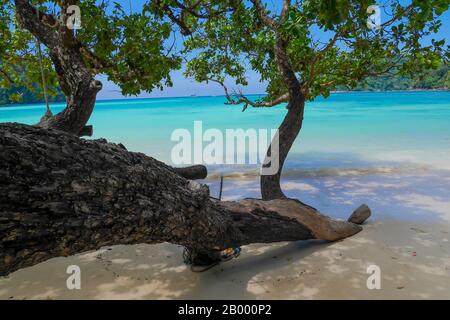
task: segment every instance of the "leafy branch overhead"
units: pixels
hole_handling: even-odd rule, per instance
[[[42,42],[45,46],[45,69],[48,88],[53,95],[57,94],[58,81],[50,60],[48,47],[55,33],[64,34],[68,44],[78,47],[93,75],[106,74],[110,80],[118,84],[124,94],[131,95],[171,85],[170,71],[181,67],[182,57],[187,57],[186,74],[200,81],[216,80],[223,84],[226,78],[232,78],[237,85],[246,86],[248,70],[256,71],[260,80],[268,83],[265,101],[246,104],[255,107],[271,106],[285,101],[288,90],[279,71],[275,53],[277,34],[286,41],[287,59],[308,100],[320,95],[327,96],[333,90],[344,87],[352,89],[368,77],[393,73],[409,75],[431,68],[439,68],[444,58],[449,56],[444,39],[437,39],[425,44],[421,39],[433,36],[442,25],[438,18],[448,7],[448,0],[398,2],[389,0],[381,7],[382,21],[381,30],[367,28],[368,8],[374,1],[284,1],[272,8],[265,1],[217,0],[147,0],[143,7],[126,9],[116,2],[88,0],[78,1],[27,1],[40,9]],[[12,85],[28,87],[31,91],[40,82],[35,37],[16,20],[14,1],[0,0],[0,30],[2,37],[0,48],[0,87],[6,88]],[[82,26],[75,37],[65,25],[68,17],[65,10],[69,4],[78,4],[82,13]],[[176,52],[177,32],[185,36],[183,45]],[[231,101],[245,103],[245,99],[239,95]]]
[[[254,0],[247,2],[230,1],[230,6],[233,10],[214,19],[197,19],[196,30],[185,42],[185,52],[195,52],[195,56],[188,62],[186,74],[200,81],[209,81],[213,79],[222,85],[228,77],[234,79],[236,85],[247,85],[246,73],[250,69],[259,75],[260,81],[268,82],[267,95],[264,102],[250,103],[239,93],[236,98],[228,97],[234,102],[257,107],[274,105],[285,101],[288,90],[276,56],[277,38],[281,38],[286,45],[286,60],[299,83],[301,89],[307,99],[311,100],[320,95],[327,96],[334,90],[344,87],[350,89],[354,88],[367,78],[381,75],[396,74],[411,76],[428,69],[437,69],[449,56],[443,39],[434,40],[429,44],[422,39],[434,36],[441,26],[439,17],[449,6],[448,1],[416,1],[403,5],[396,1],[385,2],[381,9],[382,19],[380,28],[370,29],[366,23],[370,14],[366,10],[374,1],[300,1],[295,4],[284,0],[282,8],[269,8],[263,1]]]
[[[92,75],[106,74],[110,80],[117,84],[125,95],[133,95],[141,92],[172,85],[169,72],[180,67],[181,59],[176,53],[167,48],[167,43],[172,41],[171,26],[168,21],[163,21],[143,10],[138,10],[128,13],[116,2],[113,7],[106,1],[99,2],[94,0],[72,1],[18,1],[30,5],[30,11],[33,16],[33,33],[17,19],[14,1],[0,0],[1,4],[0,14],[1,18],[0,29],[2,40],[0,47],[0,87],[8,87],[12,83],[29,87],[40,82],[37,54],[36,37],[42,42],[45,56],[45,65],[47,85],[54,94],[58,85],[56,74],[50,58],[50,52],[55,44],[57,36],[64,38],[65,45],[76,49],[80,52]],[[73,31],[67,28],[67,7],[71,4],[79,5],[82,13],[82,28],[78,30],[75,37]],[[39,7],[39,13],[35,11]]]

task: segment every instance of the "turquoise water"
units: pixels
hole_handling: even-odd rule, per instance
[[[343,162],[350,165],[360,161],[377,161],[410,162],[450,169],[450,92],[402,92],[398,93],[337,93],[326,99],[320,99],[307,105],[303,130],[291,153],[290,160],[306,161],[307,159],[327,161],[329,159],[336,165]],[[173,130],[179,128],[186,128],[192,131],[194,121],[199,120],[203,121],[203,128],[217,128],[221,130],[228,128],[277,128],[285,113],[285,108],[281,106],[263,109],[248,109],[244,113],[239,106],[225,106],[223,97],[191,97],[185,98],[148,99],[98,101],[90,122],[94,127],[95,138],[102,137],[112,141],[124,143],[130,150],[143,152],[170,162],[170,151],[175,142],[171,142],[170,137]],[[21,106],[0,108],[0,122],[14,121],[32,124],[38,121],[44,110],[44,105],[25,105]],[[63,104],[53,104],[53,111],[58,112],[63,108]]]
[[[288,158],[283,182],[288,195],[298,197],[326,211],[333,211],[335,216],[347,216],[350,209],[361,202],[366,202],[376,208],[380,217],[384,216],[425,218],[436,217],[450,221],[450,92],[395,92],[391,93],[337,93],[326,99],[321,99],[307,104],[303,129]],[[277,128],[286,111],[284,107],[249,109],[242,113],[240,106],[224,106],[224,97],[191,97],[185,98],[147,99],[98,101],[90,122],[94,127],[95,138],[103,137],[111,141],[123,143],[129,150],[142,152],[170,163],[170,152],[175,143],[170,140],[173,129],[184,128],[193,131],[193,122],[200,119],[203,123],[203,129],[216,128],[221,130],[237,128],[248,129]],[[225,184],[224,196],[229,199],[236,199],[248,196],[258,196],[258,190],[256,166],[230,166],[224,167],[210,166],[211,175],[208,181],[213,195],[217,192],[217,171],[226,171],[229,177]],[[36,123],[44,111],[44,105],[23,105],[0,108],[0,122],[14,122]],[[63,104],[52,104],[53,112],[63,109]]]

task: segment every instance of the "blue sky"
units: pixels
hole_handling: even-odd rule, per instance
[[[172,71],[171,75],[173,82],[173,86],[166,88],[162,91],[157,89],[150,93],[143,93],[137,96],[138,98],[159,97],[174,97],[196,95],[200,96],[205,95],[223,95],[223,89],[218,85],[214,83],[208,84],[195,82],[193,79],[186,79],[183,75],[182,70]],[[96,78],[103,82],[103,88],[98,95],[98,99],[117,99],[124,98],[120,92],[120,89],[113,83],[107,80],[106,76],[100,75]],[[249,85],[245,87],[240,88],[245,94],[260,93],[265,93],[265,83],[260,83],[258,75],[250,71],[247,75]],[[450,41],[450,11],[448,11],[442,16],[443,26],[438,34],[433,38],[440,39],[446,39],[448,44]],[[125,10],[140,10],[142,4],[146,0],[115,0],[123,5]],[[275,1],[268,1],[274,6]],[[231,89],[233,84],[229,84]],[[135,96],[130,98],[137,98]]]

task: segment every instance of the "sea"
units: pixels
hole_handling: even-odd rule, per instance
[[[441,220],[450,221],[450,92],[346,92],[333,94],[327,98],[319,98],[306,104],[303,127],[292,148],[283,170],[282,187],[287,196],[297,198],[336,218],[347,218],[355,208],[364,203],[371,207],[374,221],[383,219],[416,220]],[[97,101],[90,123],[94,128],[94,136],[89,139],[104,138],[111,142],[122,143],[130,151],[141,152],[170,164],[174,164],[173,150],[181,140],[174,139],[174,132],[188,132],[192,134],[192,153],[195,147],[194,128],[200,124],[203,134],[212,128],[216,134],[222,133],[225,140],[227,130],[270,130],[278,127],[286,113],[285,105],[269,108],[249,108],[242,113],[242,106],[228,105],[224,96],[189,97],[107,100]],[[222,200],[236,200],[252,197],[260,198],[259,179],[259,163],[231,164],[216,164],[206,163],[209,173],[208,178],[202,182],[209,185],[211,196],[218,197],[221,175],[223,179]],[[46,110],[44,104],[0,106],[0,122],[36,123]],[[63,103],[51,103],[52,112],[57,113],[65,107]],[[246,158],[249,162],[251,149],[248,147]],[[264,96],[252,95],[251,99],[258,99]],[[209,141],[201,141],[203,149]]]

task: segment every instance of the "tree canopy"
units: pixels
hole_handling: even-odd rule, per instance
[[[24,96],[31,96],[26,93],[34,92],[38,98],[42,98],[42,91],[41,78],[37,51],[36,48],[36,42],[32,34],[18,26],[15,17],[15,10],[13,1],[7,0],[0,0],[0,88],[6,88],[2,93],[4,97],[2,101],[20,102]],[[43,62],[43,67],[47,80],[47,85],[50,95],[56,95],[58,83],[50,61],[47,57]]]
[[[117,84],[126,96],[172,85],[169,73],[172,69],[180,68],[181,59],[170,49],[171,25],[142,9],[127,13],[119,3],[99,2],[94,0],[72,1],[24,1],[37,7],[43,24],[40,30],[42,37],[37,37],[43,44],[45,74],[49,92],[56,95],[58,83],[55,70],[50,59],[48,45],[57,33],[78,48],[92,75],[104,74],[112,81]],[[41,83],[36,39],[37,30],[31,31],[21,25],[17,19],[14,0],[1,0],[0,15],[0,30],[2,41],[0,45],[0,87],[7,88],[13,85],[33,89],[37,83]],[[75,32],[65,26],[70,16],[66,9],[71,5],[79,5],[81,12],[81,28]],[[21,97],[12,97],[15,101]]]
[[[408,5],[395,1],[386,1],[382,7],[382,24],[379,29],[367,28],[368,10],[373,1],[298,1],[288,6],[282,17],[277,13],[281,8],[271,7],[260,1],[219,0],[209,1],[148,0],[144,6],[131,12],[124,9],[120,3],[93,0],[73,1],[52,1],[36,0],[29,3],[39,7],[42,15],[56,32],[67,32],[64,10],[71,4],[79,5],[82,15],[82,28],[77,31],[75,39],[92,74],[104,74],[119,86],[126,96],[171,85],[170,71],[181,67],[181,56],[173,50],[175,40],[173,24],[177,24],[182,35],[189,35],[184,44],[184,54],[188,56],[186,74],[200,81],[217,81],[221,84],[227,76],[233,78],[238,85],[247,85],[246,74],[250,69],[258,73],[261,81],[268,81],[266,102],[285,102],[287,89],[280,77],[274,52],[276,33],[280,32],[288,41],[287,52],[289,61],[309,99],[322,95],[327,96],[332,90],[362,88],[361,81],[373,76],[397,73],[409,77],[424,69],[437,68],[448,56],[443,39],[434,40],[429,44],[424,44],[422,39],[433,35],[441,25],[438,16],[448,9],[448,1],[409,1]],[[15,16],[14,0],[0,0],[0,30],[2,41],[0,45],[0,88],[17,87],[39,92],[37,84],[41,83],[36,39],[29,31],[20,26]],[[51,95],[57,95],[58,81],[46,48],[44,48],[44,68],[48,89]],[[11,101],[18,101],[22,98],[16,89],[8,96]]]
[[[262,103],[252,106],[270,106],[287,101],[287,87],[283,80],[284,75],[280,73],[275,51],[276,37],[280,36],[285,39],[287,59],[307,98],[311,100],[320,95],[328,96],[331,91],[344,87],[351,89],[356,87],[366,78],[381,75],[397,74],[411,76],[426,69],[438,68],[449,56],[445,46],[445,39],[436,39],[427,44],[424,38],[431,37],[439,30],[441,23],[439,16],[448,9],[449,1],[410,1],[407,5],[396,1],[386,1],[381,7],[381,23],[379,28],[368,28],[367,21],[371,13],[367,11],[374,1],[295,1],[295,5],[288,1],[284,1],[282,8],[273,8],[258,0],[246,2],[229,1],[233,10],[214,19],[207,19],[193,26],[197,30],[186,42],[186,50],[196,52],[195,56],[187,65],[187,74],[193,76],[199,81],[217,81],[221,84],[227,76],[233,78],[238,85],[247,85],[246,72],[249,68],[259,74],[260,80],[268,82],[267,95]],[[246,102],[244,98],[237,102]]]

